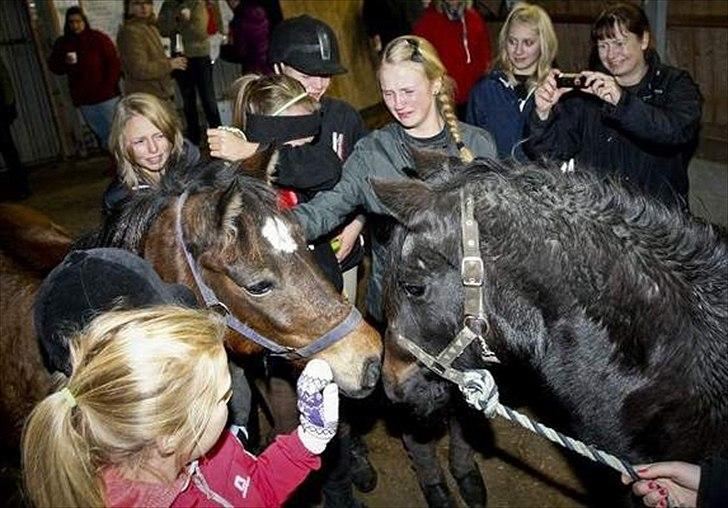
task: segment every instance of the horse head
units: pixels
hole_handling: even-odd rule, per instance
[[[134,223],[140,221],[149,223],[132,243],[143,256],[150,261],[163,279],[184,283],[197,292],[199,301],[209,303],[206,286],[228,316],[244,328],[241,333],[230,330],[227,339],[228,348],[234,353],[246,355],[262,351],[260,338],[272,348],[298,351],[335,329],[342,330],[321,350],[311,355],[327,360],[332,368],[335,380],[344,393],[353,397],[364,397],[374,388],[380,375],[382,346],[378,334],[358,316],[351,305],[328,283],[315,264],[297,225],[287,213],[279,209],[274,192],[265,183],[241,174],[235,169],[213,164],[196,169],[199,173],[193,182],[186,184],[184,193],[155,191],[156,196],[137,195],[127,206],[113,230],[134,230]],[[146,218],[134,217],[137,206]]]
[[[509,359],[512,351],[503,349],[502,335],[511,331],[505,324],[516,322],[535,337],[542,333],[542,324],[537,313],[495,275],[493,263],[481,261],[481,249],[489,252],[488,233],[475,239],[474,251],[468,255],[478,258],[467,267],[463,264],[464,255],[463,194],[468,178],[462,176],[475,171],[489,171],[496,181],[506,168],[487,163],[467,168],[456,160],[429,156],[423,159],[419,158],[436,169],[418,168],[412,172],[428,181],[373,182],[375,193],[399,224],[392,236],[384,285],[384,300],[388,326],[385,337],[385,355],[382,378],[386,393],[393,400],[411,405],[416,413],[424,415],[440,408],[448,402],[451,384],[425,366],[412,354],[410,342],[432,358],[436,357],[454,343],[455,339],[469,334],[471,338],[456,355],[452,365],[453,369],[481,368],[488,366],[497,358]],[[466,298],[466,273],[473,265],[480,267],[482,281],[475,294],[476,306],[482,305],[481,312],[473,312],[465,301],[473,302],[473,297]],[[500,304],[505,297],[511,300],[506,310]],[[473,314],[480,314],[474,321]]]
[[[419,364],[403,345],[403,340],[410,340],[428,353],[435,356],[442,351],[457,333],[459,326],[459,310],[462,306],[459,275],[456,268],[459,256],[456,247],[458,240],[452,232],[458,228],[448,226],[454,219],[451,203],[436,194],[427,184],[414,180],[395,183],[373,182],[374,190],[379,198],[399,223],[390,239],[388,268],[385,272],[384,289],[384,302],[388,325],[385,336],[385,352],[382,375],[385,392],[391,400],[408,404],[419,416],[425,416],[448,403],[450,395],[450,384]]]

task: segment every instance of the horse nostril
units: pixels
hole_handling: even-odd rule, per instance
[[[367,361],[364,370],[362,384],[364,388],[373,388],[377,383],[380,376],[381,370],[381,362],[379,358],[372,358]]]

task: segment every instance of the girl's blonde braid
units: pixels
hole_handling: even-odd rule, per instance
[[[440,111],[442,116],[445,121],[449,131],[452,137],[455,141],[459,156],[462,162],[469,163],[473,161],[475,157],[470,149],[466,146],[462,140],[462,136],[458,120],[455,114],[451,95],[445,90],[440,90],[437,96],[440,106]]]

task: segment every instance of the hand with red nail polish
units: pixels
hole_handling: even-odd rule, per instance
[[[639,466],[635,468],[640,479],[632,483],[632,489],[635,495],[642,497],[643,502],[646,506],[664,508],[668,505],[672,507],[695,507],[697,503],[697,493],[701,475],[701,471],[699,466],[683,462],[660,462],[643,466]],[[622,482],[629,485],[631,479],[623,475]]]

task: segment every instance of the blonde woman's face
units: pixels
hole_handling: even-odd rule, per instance
[[[132,154],[133,162],[138,166],[148,171],[155,173],[163,171],[171,153],[172,145],[159,128],[157,127],[145,117],[140,115],[136,115],[127,121],[124,130],[124,136],[127,146],[127,151]]]
[[[406,63],[390,64],[385,63],[380,68],[379,79],[383,99],[388,109],[397,121],[414,136],[437,129],[439,114],[436,103],[436,96],[438,84],[431,82],[417,66]]]
[[[506,40],[506,52],[515,72],[519,74],[529,75],[535,72],[541,53],[538,31],[533,24],[515,21],[510,26]]]

